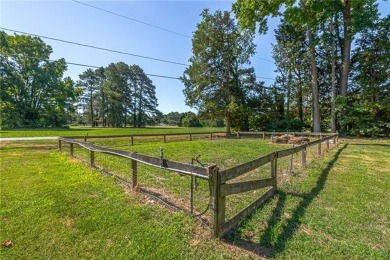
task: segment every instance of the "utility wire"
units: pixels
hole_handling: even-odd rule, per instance
[[[136,22],[155,28],[161,30],[174,34],[191,39],[191,36],[190,36],[177,32],[158,26],[145,22],[139,20],[123,15],[104,9],[96,6],[85,3],[80,1],[74,0],[72,0],[73,2],[90,7],[91,8],[95,9],[123,18]],[[256,56],[254,56],[255,58],[273,63],[273,61],[268,59],[263,58]]]
[[[43,59],[35,57],[24,55],[16,54],[12,54],[1,51],[0,52],[1,53],[7,56],[14,56],[19,57],[32,59],[42,61],[46,61],[55,62],[56,60],[47,59]],[[100,66],[88,65],[79,63],[71,62],[64,60],[67,65],[81,66],[82,67],[93,68],[97,69],[102,67]],[[147,76],[163,78],[170,79],[180,80],[180,78],[168,76],[153,74],[145,73]],[[276,87],[271,87],[261,86],[261,88],[268,89],[272,89],[277,88],[275,89],[283,90],[282,88]],[[262,77],[256,77],[259,78],[264,78]],[[265,78],[268,79],[272,79],[270,78]]]
[[[180,33],[174,31],[158,26],[148,23],[135,19],[130,17],[113,12],[96,6],[85,3],[80,1],[74,0],[72,0],[73,2],[87,6],[101,11],[104,12],[117,16],[139,23],[155,28],[161,30],[187,38],[191,38],[190,36]]]
[[[256,76],[256,77],[256,78],[267,79],[272,80],[276,80],[273,78],[264,77]]]
[[[272,62],[274,61],[267,59],[256,56],[254,56],[255,58],[266,61],[274,63]]]
[[[12,54],[1,51],[0,52],[1,53],[7,56],[14,56],[19,57],[32,59],[41,61],[45,61],[56,62],[56,60],[47,59],[43,59],[36,57],[28,56],[26,55]],[[85,67],[99,69],[97,68],[101,68],[101,66],[88,65],[79,63],[65,61],[66,64],[71,65]],[[168,76],[153,74],[144,73],[148,76],[170,79],[180,80],[180,78]]]
[[[131,53],[115,50],[89,45],[61,39],[45,36],[29,33],[16,30],[2,27],[0,27],[0,29],[13,32],[16,33],[28,35],[42,38],[61,42],[80,46],[90,48],[96,49],[100,50],[105,51],[132,56],[141,58],[146,59],[162,62],[179,65],[186,66],[188,66],[188,64],[181,63],[167,60],[150,57]]]

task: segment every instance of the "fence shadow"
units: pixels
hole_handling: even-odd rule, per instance
[[[224,241],[225,242],[256,254],[262,257],[275,257],[284,250],[287,242],[292,238],[299,228],[301,219],[304,215],[308,207],[317,196],[318,196],[325,186],[329,174],[335,163],[338,159],[341,153],[349,144],[344,144],[336,153],[325,169],[323,169],[314,187],[307,193],[297,195],[293,193],[287,193],[279,190],[276,194],[277,204],[267,222],[267,228],[261,236],[258,242],[254,242],[245,237],[240,230],[240,226],[244,226],[247,221],[250,221],[253,217],[253,213],[245,220],[238,225],[235,230],[226,235]],[[275,227],[279,225],[282,220],[287,198],[287,196],[297,196],[303,199],[302,200],[295,209],[287,223],[282,230],[277,236],[276,241],[272,243],[272,239],[275,235],[274,231]],[[259,212],[267,203],[255,211],[255,212]]]

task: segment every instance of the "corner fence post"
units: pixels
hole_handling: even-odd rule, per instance
[[[220,228],[221,224],[225,222],[225,215],[226,197],[221,195],[221,176],[216,165],[214,165],[208,168],[210,177],[209,184],[211,185],[212,199],[212,237],[220,237]]]
[[[132,159],[131,160],[131,164],[132,180],[132,190],[135,191],[137,184],[138,186],[137,173],[137,161]]]
[[[60,139],[58,139],[58,148],[61,152],[62,146],[62,144]]]
[[[94,151],[91,150],[90,153],[90,165],[91,167],[95,167],[95,160]]]
[[[308,146],[304,145],[304,149],[302,151],[302,158],[301,165],[304,170],[306,167],[306,159],[307,151],[307,147]]]
[[[274,151],[273,156],[270,163],[271,169],[270,168],[271,176],[271,177],[276,179],[275,185],[273,185],[273,186],[276,193],[277,187],[277,152],[275,152]]]

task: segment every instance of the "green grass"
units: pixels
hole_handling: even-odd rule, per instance
[[[107,177],[89,168],[54,150],[38,148],[26,149],[20,147],[8,148],[4,146],[1,150],[1,191],[0,212],[1,226],[0,241],[11,240],[14,244],[11,248],[0,247],[1,259],[69,259],[88,258],[111,259],[192,259],[201,258],[220,259],[238,257],[237,252],[228,252],[224,244],[215,240],[204,242],[206,229],[199,226],[197,220],[182,212],[171,212],[156,204],[148,204],[148,199],[141,195],[130,193],[122,186],[115,182],[113,178]]]
[[[384,259],[390,259],[390,209],[389,205],[390,161],[390,141],[377,142],[360,140],[350,140],[340,145],[340,149],[331,151],[323,160],[313,163],[308,170],[308,176],[295,183],[293,192],[280,189],[274,199],[270,200],[255,212],[238,227],[235,232],[228,235],[228,240],[240,247],[257,247],[259,252],[272,257],[287,259]]]
[[[51,129],[50,128],[44,129],[26,129],[4,130],[0,130],[0,138],[23,137],[34,137],[57,136],[76,136],[83,135],[81,136],[89,135],[87,136],[106,135],[117,135],[140,134],[152,134],[171,133],[212,132],[225,132],[225,128],[197,127],[155,127],[135,128],[131,127],[123,128],[110,128],[94,127],[96,128],[88,127],[70,127],[69,129],[65,128]]]
[[[42,142],[4,143],[1,149],[0,185],[1,191],[0,211],[1,225],[0,241],[11,240],[16,244],[10,248],[0,248],[1,259],[28,258],[85,258],[200,259],[254,258],[258,255],[286,259],[335,259],[390,259],[390,214],[388,205],[390,176],[390,141],[348,140],[337,148],[327,152],[321,161],[312,162],[306,172],[296,171],[280,188],[276,196],[243,221],[236,230],[227,235],[223,242],[208,238],[207,228],[201,227],[196,219],[183,212],[172,212],[156,204],[152,204],[142,195],[130,192],[110,178],[69,157],[65,146],[62,154],[53,149],[55,142],[46,147]],[[186,162],[193,156],[200,154],[203,162],[214,163],[226,168],[257,157],[277,148],[261,140],[229,140],[153,143],[131,146],[125,141],[95,140],[101,144],[151,155],[158,156],[160,146],[164,146],[166,158]],[[141,184],[167,191],[188,204],[188,177],[140,165],[139,177]],[[129,161],[98,154],[95,161],[110,169],[114,168],[122,177],[129,178]],[[227,201],[232,212],[248,202],[246,198],[252,198],[257,194],[245,194]],[[205,190],[206,196],[199,195],[196,206],[199,211],[207,204],[207,183],[201,182],[198,193]],[[88,159],[87,154],[80,149],[75,149],[76,155]],[[281,173],[289,162],[287,158],[279,164]]]

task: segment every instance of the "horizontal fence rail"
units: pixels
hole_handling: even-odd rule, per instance
[[[95,152],[99,152],[129,159],[131,160],[132,184],[134,189],[137,184],[137,163],[141,163],[170,171],[184,174],[203,179],[208,180],[211,197],[210,204],[212,212],[211,213],[212,235],[215,237],[221,237],[227,233],[237,225],[242,219],[246,217],[268,199],[274,195],[277,190],[278,180],[277,176],[278,168],[278,160],[291,155],[291,160],[288,158],[292,167],[292,159],[293,155],[301,152],[301,159],[300,160],[302,168],[306,167],[307,160],[306,156],[309,147],[318,146],[315,149],[317,157],[322,155],[322,145],[326,144],[326,150],[328,150],[330,142],[333,139],[333,144],[337,145],[338,139],[338,134],[310,133],[301,133],[297,132],[293,133],[269,132],[236,132],[237,138],[246,135],[251,136],[260,135],[264,139],[266,135],[288,134],[314,136],[319,137],[319,139],[297,146],[291,148],[275,151],[245,163],[227,169],[219,170],[216,165],[205,167],[167,160],[161,156],[161,158],[140,154],[139,153],[113,149],[100,146],[87,142],[85,136],[62,137],[58,138],[58,147],[61,151],[62,143],[70,144],[70,154],[73,155],[73,151],[74,145],[78,145],[90,151],[90,162],[91,166],[95,166]],[[226,197],[232,195],[253,191],[267,188],[266,191],[243,209],[226,220]],[[88,138],[103,138],[126,137],[139,137],[162,136],[166,142],[166,136],[170,136],[187,135],[192,141],[192,135],[210,135],[210,140],[212,140],[214,134],[222,134],[226,137],[233,136],[223,132],[215,133],[207,133],[159,134],[121,135],[99,136],[91,136]],[[249,181],[237,180],[240,177],[265,165],[269,165],[268,177]],[[79,138],[84,138],[84,141],[74,140]],[[191,190],[193,185],[191,181]]]
[[[268,199],[274,195],[277,189],[277,163],[278,159],[302,152],[302,168],[306,167],[306,151],[308,147],[318,145],[317,154],[321,156],[321,147],[324,142],[329,150],[329,143],[331,139],[335,145],[338,140],[338,134],[306,133],[294,133],[297,134],[306,134],[312,136],[317,136],[321,138],[302,145],[282,150],[276,151],[253,160],[231,168],[218,171],[218,169],[211,172],[211,177],[210,181],[212,186],[213,212],[213,235],[216,237],[221,237],[227,233],[237,225],[241,220],[247,216]],[[228,220],[225,220],[226,202],[226,196],[247,192],[267,187],[271,187],[263,194],[252,203]],[[249,181],[241,181],[230,183],[226,183],[254,170],[270,162],[270,178],[261,179]],[[237,138],[241,135],[262,135],[263,137],[267,134],[285,134],[287,133],[264,132],[237,132]]]
[[[145,155],[139,154],[135,152],[129,152],[121,150],[117,150],[99,146],[86,142],[60,137],[58,140],[60,150],[62,141],[65,143],[76,144],[92,152],[99,152],[125,158],[131,159],[138,162],[153,166],[158,168],[165,169],[171,171],[189,175],[198,177],[204,179],[209,179],[208,168],[189,164],[182,163]],[[71,153],[72,151],[72,145],[71,147]]]
[[[83,139],[85,143],[89,139],[95,139],[116,138],[126,138],[126,137],[130,138],[130,142],[132,146],[134,143],[135,138],[148,137],[162,137],[164,142],[168,141],[167,140],[167,137],[174,136],[188,136],[188,141],[192,141],[194,136],[209,136],[211,140],[216,137],[221,136],[228,137],[229,135],[228,133],[224,132],[205,132],[201,133],[197,132],[194,132],[190,133],[178,133],[156,134],[136,134],[114,135],[92,135],[90,136],[86,135],[68,136],[64,136],[60,138],[71,139]]]
[[[265,136],[280,135],[289,134],[295,136],[327,136],[334,135],[334,133],[319,133],[301,132],[272,132],[257,131],[253,132],[236,132],[236,136],[238,137],[247,135],[252,136]]]

